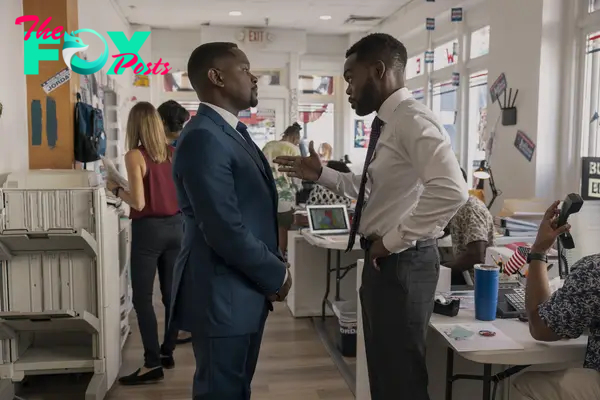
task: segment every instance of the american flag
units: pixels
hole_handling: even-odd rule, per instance
[[[530,247],[518,246],[511,257],[509,259],[504,266],[504,273],[508,275],[512,275],[521,269],[525,265],[527,261],[527,257],[530,251]]]

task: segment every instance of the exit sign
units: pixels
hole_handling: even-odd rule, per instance
[[[266,34],[264,31],[260,30],[249,30],[248,33],[248,41],[258,43],[262,42],[266,40]]]
[[[582,157],[582,172],[581,195],[584,200],[600,200],[600,158],[596,157]]]

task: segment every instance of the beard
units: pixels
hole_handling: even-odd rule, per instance
[[[355,111],[358,116],[365,116],[370,114],[376,110],[376,106],[379,95],[378,90],[373,77],[369,77],[365,83],[360,98],[357,98],[356,103]]]

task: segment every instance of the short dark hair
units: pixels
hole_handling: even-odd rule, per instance
[[[379,60],[383,61],[387,67],[403,73],[407,63],[407,51],[404,45],[392,36],[384,33],[373,33],[362,38],[348,49],[345,56],[347,58],[356,53],[357,62],[371,62]]]
[[[208,70],[215,67],[216,61],[222,58],[233,56],[232,50],[239,48],[235,43],[225,42],[211,42],[200,45],[192,52],[187,65],[188,76],[193,88],[197,91],[203,87],[208,82]]]
[[[190,117],[189,112],[182,106],[177,102],[173,100],[168,100],[160,105],[157,109],[165,126],[168,131],[167,133],[172,132],[178,132],[182,130],[185,123]]]
[[[328,167],[334,170],[342,173],[346,173],[351,172],[350,168],[348,166],[345,162],[336,160],[331,160],[327,162],[327,167]]]

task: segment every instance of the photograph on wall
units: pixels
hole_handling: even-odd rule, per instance
[[[150,87],[149,75],[144,75],[136,74],[134,77],[133,87]]]
[[[354,148],[368,148],[371,129],[370,124],[367,124],[365,120],[361,119],[356,119],[354,122]]]

